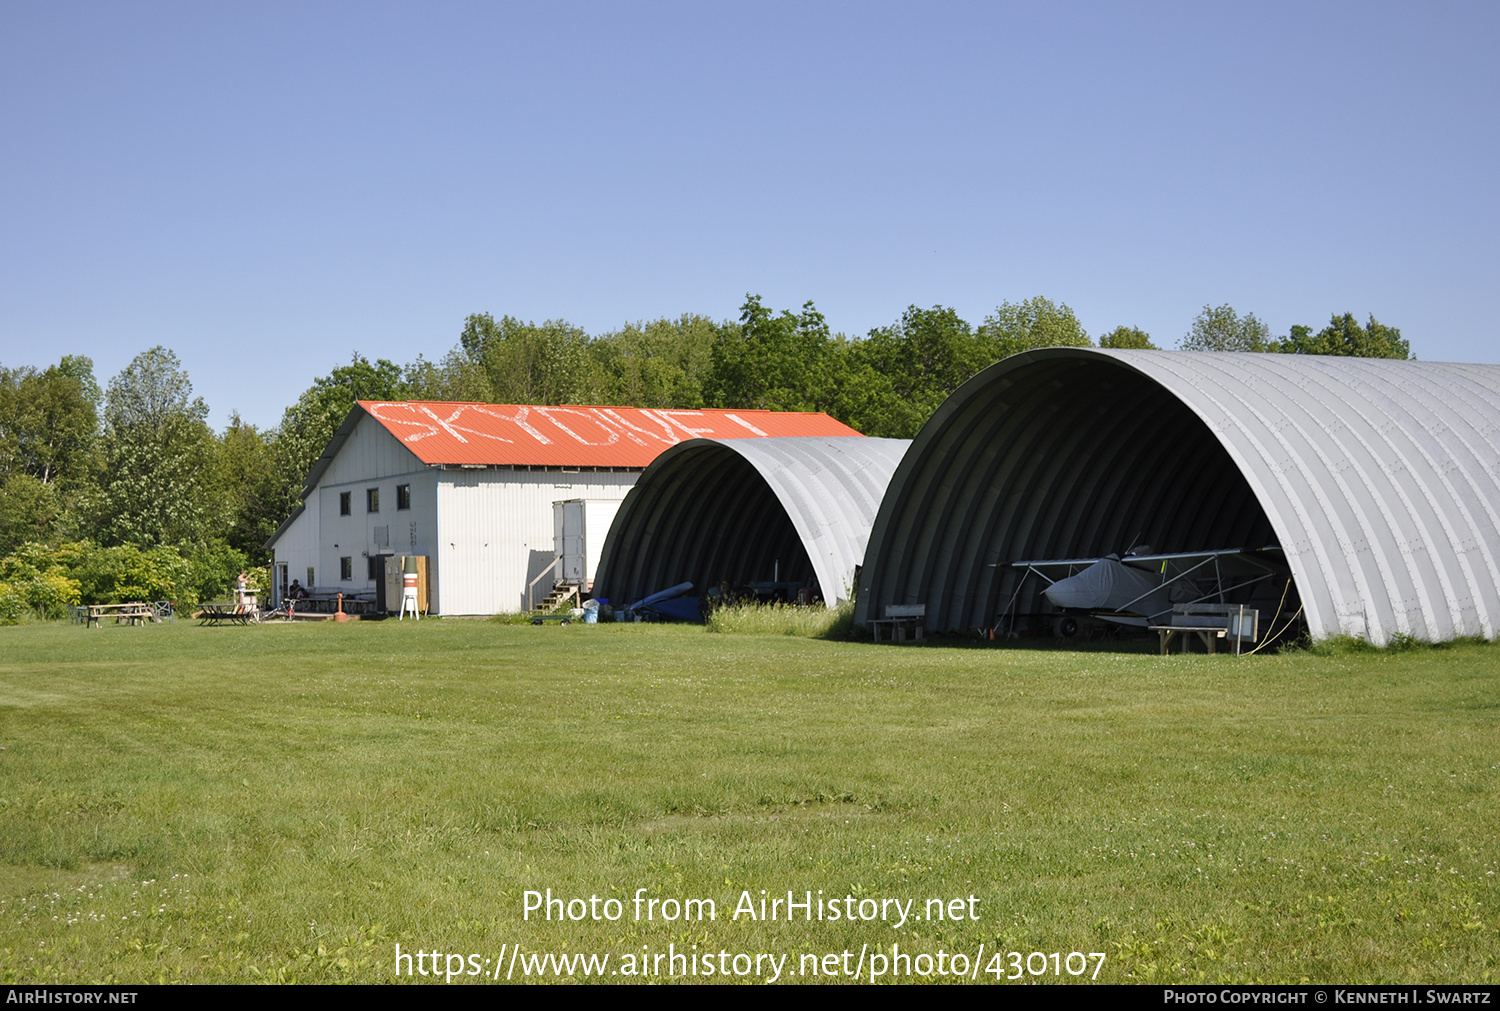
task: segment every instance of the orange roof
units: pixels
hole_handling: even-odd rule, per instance
[[[442,402],[387,402],[359,401],[359,405],[426,464],[606,466],[645,467],[670,446],[692,438],[734,439],[774,436],[850,437],[862,434],[822,413],[711,409],[693,410],[582,406],[532,406]]]

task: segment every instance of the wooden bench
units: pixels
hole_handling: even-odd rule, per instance
[[[1214,654],[1219,639],[1233,640],[1238,656],[1245,641],[1255,642],[1258,638],[1258,610],[1239,605],[1219,604],[1188,604],[1174,606],[1170,624],[1147,626],[1160,634],[1160,655],[1168,655],[1172,641],[1181,635],[1183,643],[1182,652],[1187,653],[1192,636],[1196,635],[1203,643],[1207,653]]]
[[[898,644],[908,641],[908,634],[911,642],[921,642],[924,636],[925,604],[886,605],[884,618],[871,620],[870,623],[875,643],[885,641],[882,636],[882,629],[889,626],[891,642]]]

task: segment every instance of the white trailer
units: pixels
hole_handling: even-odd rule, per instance
[[[559,567],[559,581],[590,592],[604,543],[622,501],[614,499],[573,499],[554,502],[554,545]]]

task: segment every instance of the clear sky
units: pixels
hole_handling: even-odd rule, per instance
[[[1205,303],[1256,312],[1276,333],[1347,310],[1398,326],[1422,359],[1500,362],[1497,201],[1500,4],[527,3],[8,3],[0,4],[0,363],[44,365],[69,352],[92,356],[101,383],[152,344],[175,349],[220,426],[232,410],[265,427],[315,378],[359,352],[402,362],[446,353],[470,312],[566,319],[593,332],[684,311],[733,318],[748,291],[783,309],[814,299],[834,330],[856,335],[896,319],[907,304],[951,306],[975,324],[1002,302],[1040,294],[1072,305],[1091,334],[1133,323],[1173,347]]]

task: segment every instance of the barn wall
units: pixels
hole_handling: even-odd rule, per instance
[[[321,576],[319,552],[320,548],[319,530],[321,518],[317,508],[318,496],[315,490],[304,503],[304,510],[281,534],[274,544],[272,572],[274,584],[278,564],[287,564],[287,584],[296,579],[306,588],[309,584],[307,569],[313,567],[315,578]],[[273,602],[280,602],[279,585],[273,585]]]
[[[641,474],[624,468],[565,472],[561,468],[535,469],[501,467],[482,469],[445,469],[438,471],[436,571],[437,607],[444,615],[514,613],[525,609],[527,584],[555,558],[553,502],[577,498],[622,500]],[[537,584],[543,596],[552,587],[550,574]]]
[[[307,501],[308,512],[318,514],[317,588],[348,593],[375,592],[377,582],[369,577],[368,558],[384,554],[433,554],[437,544],[436,471],[421,462],[382,427],[367,417],[362,417],[324,473]],[[408,484],[411,489],[411,508],[398,509],[397,487]],[[367,507],[367,491],[378,490],[378,511],[370,512]],[[350,557],[352,570],[349,580],[341,579],[341,559]],[[349,493],[350,515],[341,513],[341,495]]]

